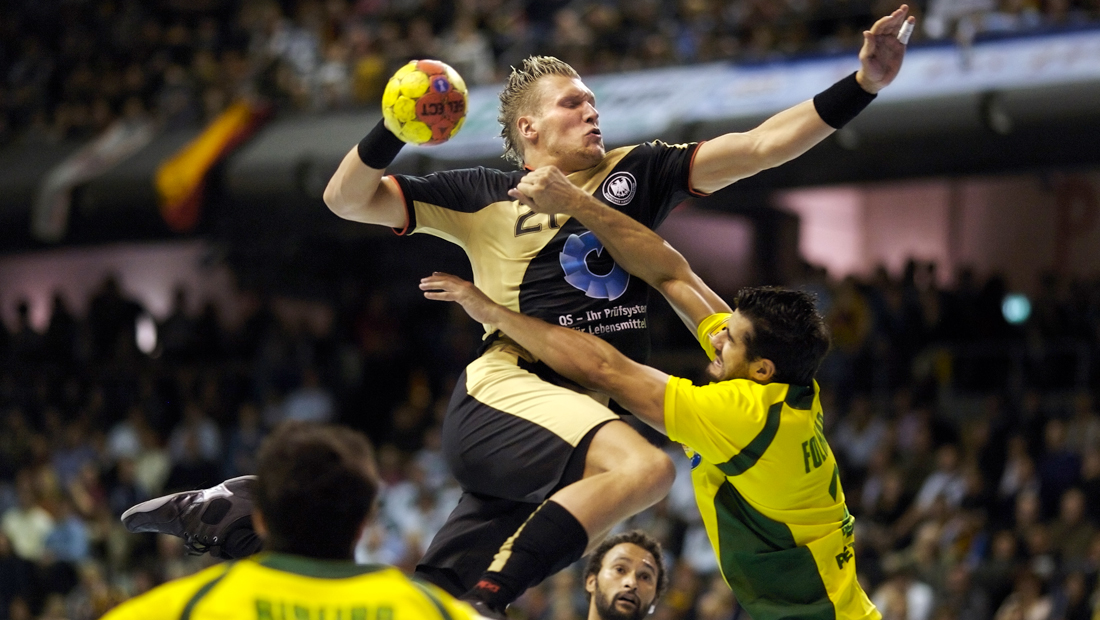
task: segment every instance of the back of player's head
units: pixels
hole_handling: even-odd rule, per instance
[[[620,544],[629,543],[645,549],[654,557],[657,574],[656,600],[661,597],[668,585],[668,576],[664,563],[661,545],[655,538],[640,530],[631,531],[607,537],[589,556],[585,569],[583,580],[587,581],[589,576],[598,575],[603,566],[604,559],[611,550]],[[587,595],[591,599],[591,592]]]
[[[552,75],[558,75],[570,78],[579,78],[578,73],[567,63],[551,56],[532,56],[525,59],[519,68],[514,67],[499,97],[500,105],[498,120],[502,126],[501,136],[504,140],[504,158],[519,165],[523,165],[523,147],[516,124],[519,117],[530,112],[537,101],[537,93],[535,86],[540,78]]]
[[[830,345],[830,336],[823,319],[816,309],[813,295],[805,292],[771,287],[750,287],[739,290],[733,306],[752,323],[752,334],[746,336],[746,356],[749,361],[763,358],[771,360],[776,368],[773,381],[799,385],[810,385]]]
[[[361,525],[371,512],[378,492],[379,482],[373,451],[369,442],[361,433],[345,427],[301,422],[289,422],[278,426],[259,448],[256,504],[262,513],[268,531],[267,548],[274,551],[320,558],[345,559],[350,557]]]

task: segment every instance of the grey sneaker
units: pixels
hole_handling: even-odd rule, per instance
[[[227,480],[216,486],[207,489],[175,493],[152,499],[136,505],[124,512],[121,519],[127,530],[133,533],[164,533],[182,538],[189,554],[200,555],[225,543],[227,535],[230,531],[242,526],[250,527],[255,476],[249,475]]]

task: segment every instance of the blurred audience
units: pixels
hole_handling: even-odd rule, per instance
[[[379,518],[358,544],[359,561],[386,562],[410,571],[459,495],[440,452],[440,428],[448,394],[479,341],[481,327],[441,303],[403,312],[407,298],[387,289],[347,285],[339,299],[322,304],[333,320],[314,323],[282,311],[272,295],[248,295],[243,318],[226,326],[215,303],[191,303],[183,289],[158,329],[158,345],[147,354],[135,349],[133,322],[143,309],[125,295],[117,277],[107,277],[78,316],[56,294],[47,330],[35,331],[28,302],[12,299],[13,325],[0,324],[0,618],[94,619],[118,602],[214,560],[185,556],[177,539],[127,535],[118,514],[143,499],[254,472],[256,448],[269,426],[287,418],[336,420],[365,429],[377,444],[383,486]],[[995,273],[985,281],[965,269],[951,286],[943,286],[931,266],[913,261],[897,278],[882,269],[868,278],[813,279],[838,342],[820,377],[830,440],[838,456],[849,509],[856,518],[858,570],[885,617],[912,620],[1080,620],[1100,611],[1100,447],[1095,399],[1100,369],[1100,280],[1063,282],[1049,275],[1040,286],[1074,293],[1049,297],[1041,316],[1010,324],[988,297],[1004,287]],[[682,470],[669,497],[621,527],[640,527],[660,538],[668,555],[672,586],[656,618],[737,618],[743,612],[723,584],[692,499],[689,466],[676,445],[664,444]],[[581,618],[585,602],[577,575],[571,572],[542,584],[515,604],[518,618]],[[669,356],[670,372],[692,375],[691,354]],[[28,356],[26,343],[38,340],[48,352]],[[898,338],[896,319],[904,314],[908,338]],[[1053,360],[1063,372],[1038,372]]]
[[[388,75],[412,58],[434,57],[453,64],[471,85],[501,82],[511,66],[533,52],[558,55],[586,75],[726,60],[756,62],[797,54],[831,52],[860,46],[862,30],[897,4],[883,0],[808,2],[763,2],[759,0],[557,0],[552,2],[528,0],[211,0],[195,3],[119,0],[112,2],[71,2],[59,0],[17,0],[7,5],[0,29],[0,145],[20,135],[26,141],[86,140],[120,120],[154,117],[165,130],[189,127],[211,120],[236,98],[262,99],[290,111],[314,112],[377,104]],[[915,38],[956,39],[965,51],[976,37],[1047,28],[1075,27],[1100,20],[1100,5],[1090,0],[931,0],[909,3],[924,25]]]

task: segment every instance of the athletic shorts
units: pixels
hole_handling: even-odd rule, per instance
[[[500,340],[468,367],[457,383],[442,427],[443,451],[452,472],[464,491],[459,503],[434,538],[417,568],[417,575],[458,596],[469,590],[489,565],[497,551],[539,505],[559,489],[582,478],[588,446],[601,425],[620,418],[595,399],[565,386],[567,382],[536,362],[523,349],[506,340]]]
[[[524,350],[507,341],[500,341],[467,367],[454,390],[442,428],[443,453],[456,479],[465,490],[489,496],[523,502],[541,503],[559,487],[573,453],[590,431],[619,417],[592,397],[550,382],[555,376],[545,366],[533,362]]]

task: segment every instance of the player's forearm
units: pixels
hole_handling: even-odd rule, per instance
[[[832,134],[835,130],[822,119],[812,101],[806,101],[781,112],[770,118],[749,133],[758,134],[758,152],[762,170],[778,166],[800,156]]]
[[[823,140],[835,131],[820,117],[811,101],[806,101],[774,115],[759,126],[749,132],[724,134],[701,144],[692,167],[691,177],[692,189],[704,193],[713,193],[739,180],[780,165],[796,158]]]
[[[629,359],[605,341],[597,337],[571,329],[549,324],[544,321],[515,312],[497,304],[486,321],[494,326],[561,375],[588,388],[607,393],[610,383],[606,378],[610,368],[617,368],[630,363]]]
[[[428,299],[458,302],[474,321],[493,325],[560,374],[588,388],[602,392],[613,398],[644,421],[660,431],[664,429],[664,392],[669,380],[668,375],[629,359],[607,342],[589,334],[558,326],[512,311],[491,300],[472,283],[448,274],[437,272],[420,280],[420,288]]]
[[[682,255],[656,233],[624,214],[592,200],[587,200],[575,207],[572,215],[593,232],[618,264],[631,274],[641,278],[660,292],[669,302],[690,330],[694,331],[700,321],[717,312],[729,312],[728,307],[693,271]]]
[[[665,434],[664,407],[664,393],[669,377],[659,370],[634,362],[604,340],[583,332],[550,324],[497,306],[489,321],[548,366],[563,376],[587,388],[606,394],[635,415],[639,419]]]
[[[664,281],[684,277],[692,271],[683,256],[654,232],[629,216],[604,205],[587,195],[584,200],[575,201],[570,214],[596,235],[618,265],[656,288]]]

